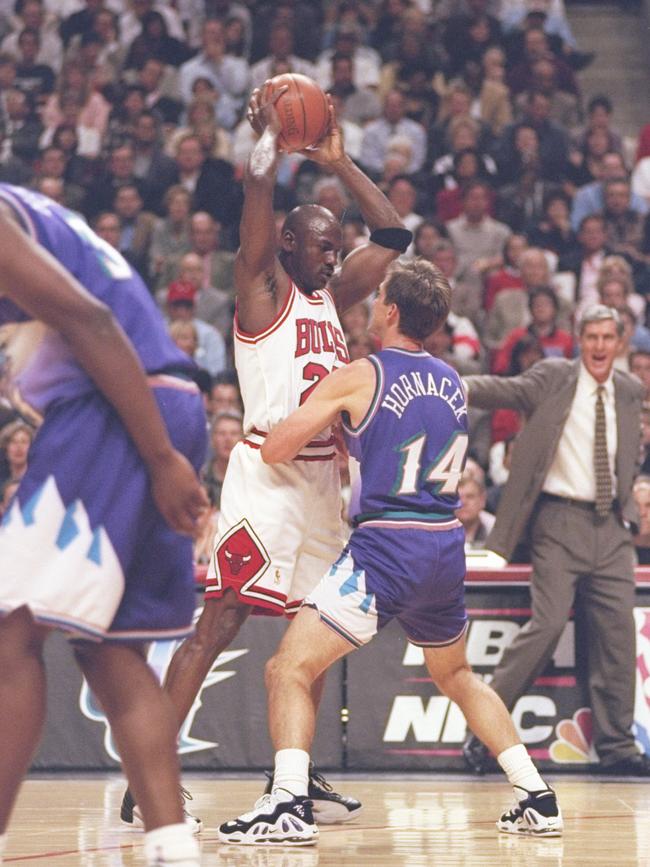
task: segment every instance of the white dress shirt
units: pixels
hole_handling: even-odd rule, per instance
[[[362,144],[362,163],[371,171],[381,175],[391,139],[402,137],[406,138],[410,142],[412,149],[411,159],[406,171],[410,174],[417,172],[422,168],[426,157],[427,141],[426,131],[421,124],[408,118],[402,118],[397,124],[390,124],[384,117],[369,122],[364,128],[364,132]]]
[[[596,488],[594,461],[595,412],[598,383],[581,363],[575,395],[552,462],[543,485],[543,492],[580,501],[595,502]],[[615,461],[617,445],[617,433],[614,386],[611,372],[604,385],[603,401],[605,412],[608,456],[614,496],[616,491],[615,474]]]
[[[188,103],[193,99],[192,86],[197,78],[205,78],[212,83],[222,96],[227,95],[236,101],[237,106],[243,104],[244,99],[248,93],[249,75],[249,70],[247,62],[241,58],[225,54],[219,63],[215,63],[202,52],[195,57],[182,64],[179,71],[179,85],[181,96],[184,102]]]
[[[356,48],[353,55],[353,80],[356,88],[375,88],[380,84],[381,58],[377,51],[367,46],[362,45]],[[316,65],[316,79],[323,90],[328,90],[332,84],[332,59],[335,49],[327,49],[319,55]]]

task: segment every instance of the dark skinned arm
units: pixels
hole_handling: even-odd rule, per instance
[[[170,525],[179,532],[192,534],[195,520],[208,503],[193,469],[185,457],[173,448],[144,371],[130,342],[108,308],[94,298],[46,251],[25,233],[5,209],[0,211],[0,292],[27,313],[57,331],[69,345],[76,358],[120,416],[149,471],[153,496],[159,510]]]
[[[379,188],[357,167],[344,150],[342,136],[338,127],[333,107],[330,102],[330,128],[327,138],[316,147],[302,152],[311,159],[328,167],[338,177],[355,200],[370,231],[382,228],[404,228],[396,210]],[[339,314],[366,297],[381,284],[389,265],[400,255],[398,251],[385,248],[369,241],[349,254],[330,280],[329,287],[333,293]]]
[[[269,326],[284,303],[290,284],[286,274],[280,266],[276,257],[277,242],[273,209],[273,194],[279,159],[278,136],[281,126],[273,103],[287,88],[282,88],[270,98],[266,90],[255,89],[249,102],[248,117],[254,129],[262,133],[247,162],[244,178],[244,200],[240,231],[240,246],[235,261],[235,279],[239,324],[245,332],[259,333]]]

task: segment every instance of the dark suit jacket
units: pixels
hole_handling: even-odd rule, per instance
[[[580,247],[560,257],[558,264],[558,271],[568,271],[573,272],[576,276],[576,285],[579,284],[582,267],[585,259],[585,253]],[[612,255],[612,249],[607,246],[602,249],[605,256]]]
[[[485,409],[510,408],[522,412],[527,421],[514,446],[510,474],[500,499],[495,525],[486,542],[488,548],[509,559],[528,524],[555,453],[576,389],[581,360],[552,359],[540,361],[520,376],[509,378],[494,376],[469,376],[464,380],[469,390],[469,403]],[[623,521],[638,524],[638,512],[632,496],[632,485],[639,468],[641,428],[640,418],[643,389],[635,377],[614,370],[614,383],[617,424],[617,445],[616,462],[617,496]]]
[[[145,175],[140,178],[143,184],[144,202],[144,208],[160,216],[164,216],[163,198],[168,188],[173,184],[178,183],[178,169],[175,161],[164,153],[161,148],[157,148],[153,154],[149,168]]]

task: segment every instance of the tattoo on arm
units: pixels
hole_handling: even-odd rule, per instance
[[[277,298],[277,282],[275,273],[271,272],[266,275],[265,282],[266,288],[268,292],[274,300]]]

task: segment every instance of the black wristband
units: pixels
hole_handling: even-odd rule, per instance
[[[370,236],[370,241],[380,246],[404,253],[410,245],[413,235],[409,230],[402,228],[392,227],[380,228],[372,232]]]

